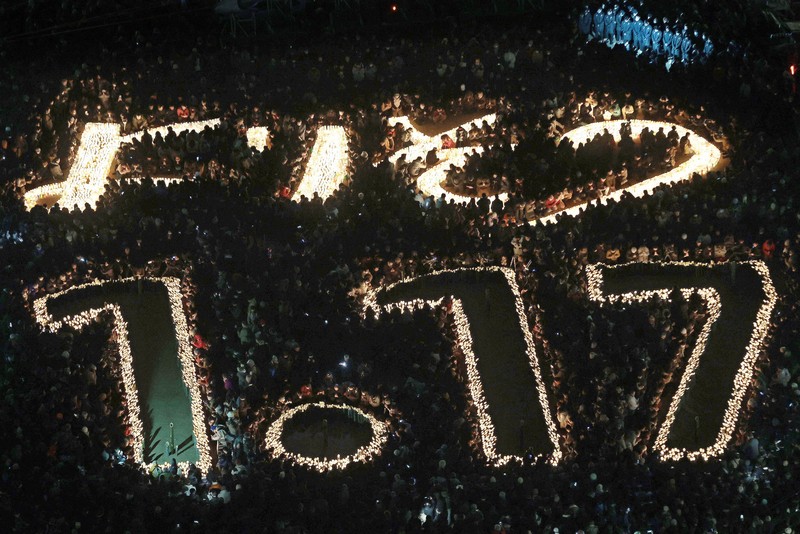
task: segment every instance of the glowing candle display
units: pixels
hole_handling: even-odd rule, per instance
[[[711,446],[692,451],[685,448],[667,447],[666,443],[682,400],[690,385],[707,346],[711,331],[722,311],[722,303],[718,292],[714,288],[702,287],[683,288],[681,292],[685,298],[696,292],[706,303],[709,315],[701,331],[669,408],[665,420],[657,434],[653,450],[659,451],[663,459],[676,460],[683,458],[707,460],[723,453],[733,434],[744,396],[754,376],[756,361],[762,349],[770,327],[770,318],[777,301],[777,295],[766,264],[761,261],[748,261],[743,263],[752,267],[760,277],[765,297],[757,313],[756,320],[750,327],[752,332],[744,356],[734,380],[732,391],[715,441]],[[625,264],[611,266],[596,264],[587,266],[586,273],[590,299],[600,302],[617,302],[630,303],[646,301],[656,297],[667,300],[669,296],[669,289],[630,292],[618,294],[609,294],[603,291],[603,270],[623,268]],[[713,265],[695,262],[671,262],[663,266],[685,266],[709,269]]]
[[[299,200],[303,195],[310,200],[316,192],[323,201],[332,195],[344,181],[347,176],[347,169],[349,161],[347,134],[342,126],[322,126],[317,129],[317,137],[302,180],[292,199]]]
[[[265,443],[266,447],[275,458],[287,458],[297,464],[305,466],[320,472],[343,469],[354,463],[367,463],[380,454],[388,439],[389,426],[363,410],[354,406],[329,404],[322,402],[299,405],[291,408],[282,413],[267,431]],[[368,421],[372,431],[372,436],[368,444],[359,448],[352,454],[342,458],[338,456],[334,459],[323,459],[306,456],[288,451],[284,446],[282,437],[286,422],[295,416],[307,410],[312,407],[338,411],[353,411]]]
[[[452,298],[452,310],[457,333],[457,340],[460,350],[464,354],[467,371],[469,391],[477,414],[482,450],[487,459],[494,465],[503,465],[511,461],[521,462],[524,458],[514,455],[502,455],[497,452],[497,438],[494,425],[489,414],[490,406],[486,399],[484,388],[478,368],[478,360],[473,347],[470,322],[459,299]],[[550,442],[554,445],[550,460],[553,464],[558,463],[562,457],[556,427],[550,411],[548,398],[541,367],[527,319],[524,306],[513,270],[500,267],[488,266],[436,271],[422,277],[432,278],[442,274],[465,272],[498,272],[503,275],[513,297],[519,327],[524,337],[528,362],[534,374],[538,398]],[[395,286],[413,281],[416,278],[409,278],[389,285],[376,291],[369,291],[364,298],[364,317],[367,309],[373,310],[376,315],[394,310],[412,310],[439,306],[444,302],[444,297],[434,300],[414,299],[383,305],[378,304],[378,293],[391,291]]]
[[[124,136],[119,135],[120,125],[112,123],[87,123],[82,134],[77,154],[65,181],[34,188],[24,195],[24,204],[29,210],[48,197],[58,197],[58,203],[62,208],[73,209],[83,209],[86,204],[94,208],[104,192],[114,159],[122,143],[130,143],[135,139],[140,140],[146,130],[154,137],[158,132],[165,136],[170,128],[177,134],[187,131],[201,132],[206,126],[215,127],[221,122],[218,118],[204,121],[179,123],[143,130]]]
[[[36,299],[33,304],[35,317],[40,325],[50,331],[55,332],[66,326],[79,330],[96,320],[101,313],[110,312],[114,316],[113,328],[117,341],[120,359],[120,368],[128,412],[127,417],[131,430],[134,446],[134,460],[145,469],[153,468],[153,464],[146,464],[144,460],[144,447],[145,443],[144,426],[141,415],[140,400],[133,368],[134,363],[129,340],[127,324],[118,305],[109,303],[100,308],[92,309],[55,321],[48,311],[48,302],[70,293],[93,287],[100,287],[108,284],[136,282],[138,278],[127,278],[109,282],[99,280],[71,287],[63,291]],[[209,443],[203,412],[203,403],[195,371],[189,328],[183,308],[179,279],[170,277],[144,277],[140,279],[161,284],[166,288],[177,345],[183,381],[189,393],[192,418],[193,432],[199,454],[198,468],[205,474],[212,465]],[[180,466],[185,474],[189,467],[188,462],[180,462]],[[160,467],[168,468],[170,463],[165,463]]]

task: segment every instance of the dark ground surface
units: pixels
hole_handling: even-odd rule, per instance
[[[353,454],[357,449],[368,444],[372,437],[372,430],[369,421],[359,422],[349,419],[345,413],[338,409],[324,409],[320,407],[312,407],[304,412],[297,414],[285,423],[282,438],[283,444],[287,451],[309,457],[324,459],[334,459],[339,455],[343,457]],[[323,420],[327,420],[327,444],[325,438],[325,432]]]

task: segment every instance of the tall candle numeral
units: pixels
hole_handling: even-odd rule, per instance
[[[58,293],[37,299],[33,304],[37,321],[49,331],[57,331],[66,326],[81,329],[104,313],[112,313],[113,327],[119,351],[119,362],[134,445],[134,460],[145,468],[160,459],[175,458],[185,468],[192,462],[205,473],[212,465],[200,391],[196,377],[188,327],[182,304],[179,279],[170,277],[137,279],[129,278],[111,282],[97,281],[73,287]],[[170,423],[174,423],[175,446],[171,452],[160,445],[170,441]],[[148,286],[141,295],[136,292],[137,283]],[[178,358],[170,358],[170,353]]]
[[[411,309],[440,305],[449,297],[456,326],[459,346],[464,355],[470,394],[476,411],[483,453],[492,464],[501,465],[511,460],[521,460],[527,451],[538,457],[548,455],[554,464],[562,457],[542,373],[513,271],[505,268],[481,267],[438,272],[394,284],[366,296],[366,305],[378,314],[395,309]]]
[[[657,432],[653,448],[666,460],[707,458],[720,455],[731,440],[746,391],[751,384],[757,359],[769,329],[770,319],[777,297],[767,266],[763,262],[755,261],[723,266],[688,262],[630,264],[611,267],[596,263],[587,267],[590,299],[600,302],[622,302],[631,304],[657,298],[667,299],[671,290],[678,287],[686,298],[696,291],[706,302],[708,317],[679,379],[679,383]],[[764,296],[758,302],[752,298],[753,290]],[[735,273],[735,287],[732,282]]]

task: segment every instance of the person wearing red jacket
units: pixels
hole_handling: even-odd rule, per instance
[[[776,247],[775,242],[771,239],[767,239],[762,245],[762,252],[764,259],[773,259]]]

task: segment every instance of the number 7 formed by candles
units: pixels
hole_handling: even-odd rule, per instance
[[[415,309],[440,306],[449,300],[457,332],[457,342],[464,357],[463,365],[466,369],[469,390],[476,412],[482,450],[488,461],[494,465],[523,460],[524,454],[531,453],[537,458],[546,457],[555,465],[562,456],[540,365],[514,273],[511,269],[496,267],[479,267],[437,272],[397,283],[365,296],[365,310],[372,309],[377,315],[396,309]]]
[[[766,264],[759,261],[719,265],[685,262],[628,264],[616,266],[597,264],[587,266],[587,279],[590,298],[601,303],[619,302],[629,304],[648,301],[654,298],[668,299],[672,288],[679,288],[686,299],[695,292],[706,302],[707,317],[683,371],[665,414],[659,414],[659,423],[653,448],[664,459],[709,459],[722,453],[733,435],[745,394],[752,380],[758,358],[769,330],[770,318],[778,298]],[[759,299],[753,299],[753,292],[761,294]]]
[[[150,467],[157,463],[163,448],[155,445],[168,439],[170,423],[174,422],[177,441],[174,457],[184,470],[193,462],[205,474],[212,465],[199,387],[196,378],[190,336],[182,303],[179,279],[170,277],[152,278],[147,277],[139,279],[129,278],[110,282],[96,281],[72,287],[64,291],[37,299],[33,304],[37,322],[49,331],[56,332],[65,327],[81,329],[105,314],[110,314],[119,355],[119,367],[133,441],[134,460],[143,467]],[[169,458],[163,458],[162,467],[169,466]],[[136,291],[139,284],[146,287],[142,292]]]

